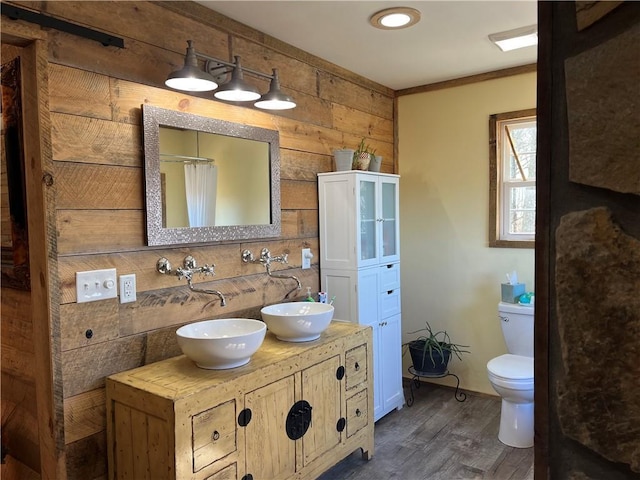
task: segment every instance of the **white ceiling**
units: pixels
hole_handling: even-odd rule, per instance
[[[358,0],[346,1],[271,1],[267,0],[251,1],[238,0],[234,1],[201,1],[197,2],[222,14],[285,42],[395,90],[403,89],[506,68],[535,63],[537,58],[536,46],[503,53],[487,39],[488,35],[537,23],[537,5],[535,0],[498,1],[362,1]],[[371,15],[380,10],[393,6],[407,6],[421,11],[421,21],[413,27],[394,31],[375,29],[367,22]]]

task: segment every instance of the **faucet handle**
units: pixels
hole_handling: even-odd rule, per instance
[[[255,260],[254,256],[250,250],[246,249],[242,252],[242,260],[245,264],[246,263],[254,262]]]
[[[263,248],[261,251],[261,253],[260,258],[261,262],[266,263],[268,264],[272,258],[270,252],[268,248]]]
[[[215,264],[213,264],[210,266],[206,264],[200,269],[200,270],[202,274],[206,276],[209,275],[214,276],[215,274],[214,267],[215,269]]]
[[[180,281],[183,277],[187,279],[188,282],[192,282],[191,281],[193,277],[193,271],[189,269],[180,267],[176,269],[176,275]]]
[[[288,254],[285,253],[281,255],[282,263],[283,263],[287,264],[288,262]]]

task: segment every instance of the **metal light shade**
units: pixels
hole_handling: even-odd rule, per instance
[[[184,91],[191,91],[195,92],[210,91],[216,89],[218,85],[210,74],[199,68],[195,51],[193,47],[193,41],[187,40],[188,45],[185,57],[184,66],[182,69],[172,72],[168,77],[165,83],[168,87]]]
[[[235,56],[235,65],[233,69],[230,81],[220,86],[214,93],[215,97],[222,100],[233,101],[251,101],[260,98],[260,95],[257,88],[245,82],[239,56]]]
[[[273,76],[270,84],[270,88],[268,92],[260,97],[258,101],[253,104],[258,108],[272,110],[283,110],[295,108],[296,104],[292,98],[281,91],[280,86],[277,69],[273,69]]]

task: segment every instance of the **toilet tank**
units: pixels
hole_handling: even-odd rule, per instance
[[[501,326],[508,352],[512,354],[533,357],[534,325],[534,307],[532,306],[500,302],[498,306],[498,312]]]

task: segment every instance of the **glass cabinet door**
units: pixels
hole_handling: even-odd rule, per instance
[[[397,179],[389,180],[385,179],[381,179],[380,186],[380,192],[381,202],[380,206],[381,216],[381,258],[388,261],[390,257],[397,257],[399,254],[399,242],[398,199],[397,188],[398,186]]]
[[[378,249],[376,232],[377,228],[376,207],[376,181],[362,179],[359,183],[359,205],[360,209],[359,214],[359,223],[360,261],[365,262],[376,258]]]

